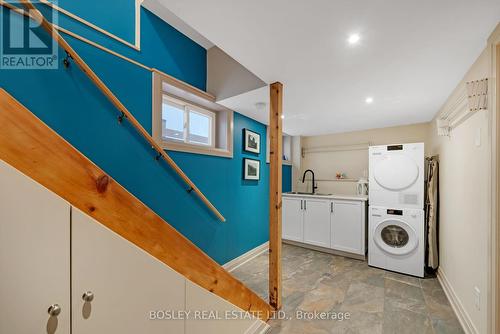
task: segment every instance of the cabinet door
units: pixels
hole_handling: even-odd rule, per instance
[[[58,333],[64,334],[70,332],[70,204],[4,162],[0,159],[0,307],[0,333]],[[51,317],[47,312],[51,304],[58,304],[60,308],[60,315]]]
[[[299,198],[290,198],[284,197],[282,201],[283,205],[282,210],[282,238],[284,239],[302,242],[303,240],[303,219],[302,200]]]
[[[364,235],[365,231],[364,224],[364,215],[363,204],[358,201],[345,201],[335,200],[333,206],[331,236],[332,243],[331,247],[334,249],[357,254],[364,255]]]
[[[151,311],[185,311],[185,278],[150,255],[97,222],[77,209],[72,208],[72,334],[118,333],[122,334],[153,333],[184,333],[184,320],[150,320]],[[92,292],[94,297],[92,301],[84,301],[82,297],[86,291]],[[161,318],[163,313],[157,313]]]
[[[306,199],[304,205],[304,242],[314,245],[324,247],[330,247],[330,201],[318,199]]]

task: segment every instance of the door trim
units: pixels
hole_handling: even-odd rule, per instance
[[[488,262],[488,284],[489,288],[488,299],[488,306],[487,321],[488,333],[500,333],[500,255],[500,228],[499,224],[500,210],[500,135],[500,38],[500,24],[498,24],[488,39],[487,48],[489,48],[491,55],[491,68],[490,77],[497,80],[490,80],[488,89],[490,93],[488,97],[491,101],[488,108],[490,111],[490,168],[489,197],[491,210],[489,214],[490,222],[489,230],[491,238],[489,241],[490,252]]]
[[[496,83],[496,91],[492,100],[493,122],[494,130],[492,134],[492,155],[492,176],[494,180],[492,192],[492,217],[491,221],[492,239],[492,245],[491,249],[492,253],[491,270],[492,293],[493,299],[490,309],[490,325],[494,333],[500,333],[500,318],[499,314],[500,306],[500,255],[500,228],[499,224],[500,208],[500,173],[498,163],[500,156],[500,105],[499,101],[500,95],[500,24],[496,30],[496,38],[495,49],[492,53],[494,58],[492,64],[496,69]]]

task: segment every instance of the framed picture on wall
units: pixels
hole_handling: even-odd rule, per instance
[[[252,159],[244,158],[244,179],[247,180],[259,180],[260,178],[260,160],[256,160]]]
[[[254,153],[259,154],[260,152],[260,136],[259,134],[248,129],[244,129],[244,149],[245,151]]]

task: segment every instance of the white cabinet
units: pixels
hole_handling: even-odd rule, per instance
[[[282,202],[282,235],[283,239],[295,241],[302,242],[304,238],[303,223],[303,199],[299,198],[283,197]]]
[[[252,328],[266,328],[266,324],[257,318],[223,319],[226,313],[241,314],[242,310],[212,293],[190,282],[184,277],[127,240],[110,230],[1,160],[0,161],[0,333],[92,334],[97,333],[145,333],[149,334],[162,333],[247,333]],[[181,312],[187,310],[200,312],[218,310],[222,320],[203,320],[191,319],[169,320],[150,320],[151,313],[158,319],[166,316],[164,311]],[[48,311],[51,305],[58,305],[51,310],[60,310],[51,316]]]
[[[67,202],[0,160],[0,307],[0,333],[45,333],[70,334],[70,226],[69,222],[70,206]],[[57,304],[61,312],[56,316],[50,316],[47,311],[52,304]]]
[[[311,196],[283,196],[282,225],[282,238],[289,241],[298,242],[304,245],[318,246],[327,249],[336,250],[355,255],[357,259],[365,256],[365,240],[366,212],[365,214],[366,202],[364,199],[360,199],[345,197],[328,197],[324,198]]]
[[[364,203],[357,201],[333,200],[333,210],[331,220],[331,248],[342,251],[361,255],[365,255],[365,216]]]
[[[330,205],[331,201],[313,198],[312,198],[310,199],[304,199],[304,217],[303,221],[304,231],[304,242],[312,245],[324,247],[330,247]]]
[[[150,312],[167,310],[178,311],[185,310],[185,278],[174,271],[147,253],[77,209],[72,208],[72,322],[73,334],[109,333],[131,334],[136,333],[184,333],[184,320],[150,320]],[[89,302],[84,301],[82,297],[88,290],[95,298]]]

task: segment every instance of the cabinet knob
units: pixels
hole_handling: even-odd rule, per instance
[[[55,317],[59,315],[61,311],[61,307],[57,304],[52,304],[48,309],[48,314],[51,316]]]
[[[86,302],[92,302],[94,298],[94,294],[90,291],[88,291],[83,294],[82,299]]]

